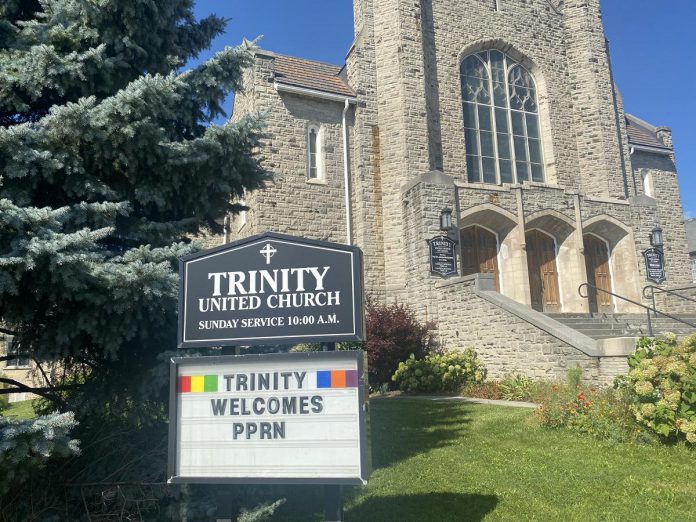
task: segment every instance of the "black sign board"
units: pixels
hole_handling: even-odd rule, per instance
[[[437,236],[427,241],[430,251],[430,259],[431,273],[438,275],[444,278],[458,274],[456,263],[456,242],[445,236]]]
[[[647,279],[656,283],[659,284],[663,283],[666,279],[664,258],[664,254],[661,250],[654,248],[650,248],[644,252],[644,255],[646,266]]]
[[[180,262],[179,330],[178,348],[319,342],[359,341],[363,339],[362,253],[357,247],[312,240],[274,233],[265,233],[184,257]]]

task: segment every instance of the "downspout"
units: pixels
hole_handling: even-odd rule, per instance
[[[351,203],[350,191],[348,142],[347,115],[350,105],[350,99],[346,98],[342,115],[343,137],[343,151],[344,173],[345,210],[346,214],[346,245],[352,245]]]

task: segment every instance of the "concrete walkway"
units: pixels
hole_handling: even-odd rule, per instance
[[[382,396],[377,395],[370,397],[371,400],[380,399],[420,400],[441,401],[452,401],[475,404],[493,405],[518,408],[537,409],[538,405],[530,402],[514,401],[471,398],[456,396],[437,396],[415,395],[386,395]]]

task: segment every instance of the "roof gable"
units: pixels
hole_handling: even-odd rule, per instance
[[[283,55],[274,54],[274,79],[277,83],[287,85],[314,90],[326,93],[350,97],[354,98],[355,94],[341,76],[342,67],[330,64]]]
[[[630,114],[626,114],[626,125],[629,144],[636,146],[662,149],[667,151],[672,150],[657,136],[657,129],[651,125]]]

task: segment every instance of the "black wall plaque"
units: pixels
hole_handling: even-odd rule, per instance
[[[654,248],[650,248],[644,252],[644,255],[646,266],[647,279],[656,283],[659,284],[663,283],[666,279],[664,258],[664,254],[661,250]]]
[[[362,252],[356,247],[300,238],[274,233],[266,233],[181,258],[180,264],[179,329],[178,344],[179,348],[318,342],[358,341],[363,339]]]
[[[456,247],[457,243],[451,239],[445,236],[436,236],[428,241],[430,252],[430,259],[431,273],[438,275],[444,278],[458,274],[456,262]]]

